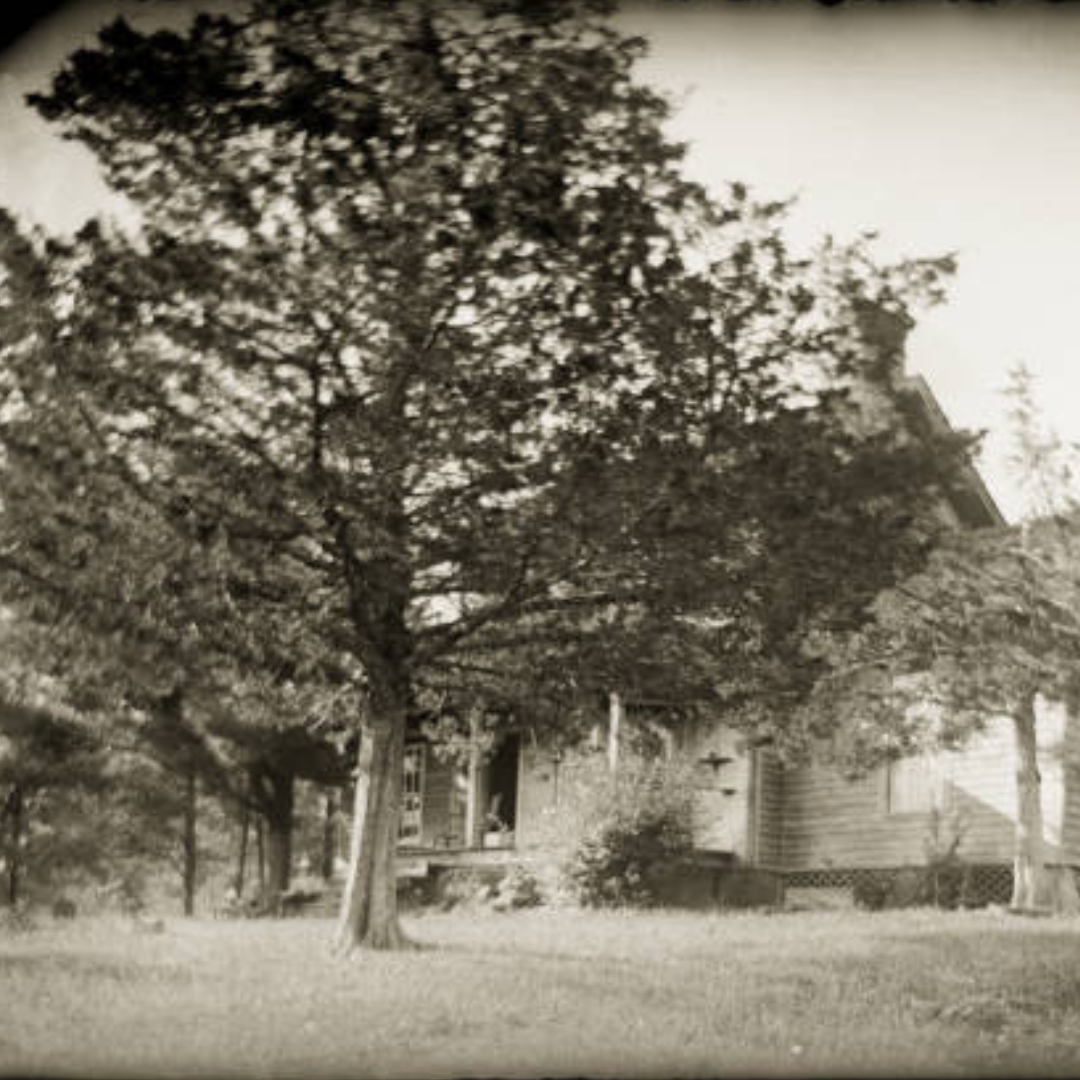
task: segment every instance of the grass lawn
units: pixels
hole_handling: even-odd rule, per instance
[[[658,1075],[789,1074],[1080,1075],[1080,923],[984,913],[609,914],[542,910],[515,914],[429,914],[405,920],[408,932],[431,948],[413,953],[334,959],[326,951],[332,924],[317,920],[225,922],[173,920],[161,936],[135,935],[120,922],[85,920],[0,939],[0,1075],[239,1076]]]

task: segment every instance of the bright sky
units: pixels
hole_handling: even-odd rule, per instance
[[[642,74],[676,95],[679,106],[672,133],[689,144],[689,169],[707,185],[742,179],[765,198],[800,196],[792,217],[792,237],[801,244],[830,232],[842,240],[876,229],[883,257],[958,252],[960,268],[947,305],[927,314],[909,341],[909,368],[924,373],[956,426],[989,430],[982,473],[1008,516],[1020,511],[1024,501],[1006,466],[1007,433],[1001,392],[1010,368],[1022,360],[1033,372],[1049,420],[1065,438],[1080,441],[1080,292],[1080,56],[1080,5],[860,4],[830,10],[808,3],[628,0],[620,23],[652,43]],[[87,153],[58,139],[21,101],[26,90],[44,87],[51,70],[116,11],[138,26],[161,24],[163,5],[125,0],[77,0],[0,57],[0,202],[51,228],[69,229],[108,203]],[[171,3],[163,11],[175,22],[185,5]]]

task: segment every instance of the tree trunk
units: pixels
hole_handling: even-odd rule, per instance
[[[291,774],[268,772],[264,774],[270,788],[270,797],[267,801],[265,817],[267,830],[266,843],[267,877],[265,894],[266,906],[275,914],[281,914],[281,896],[288,890],[291,876],[293,815],[294,805],[294,778]]]
[[[236,875],[234,881],[234,888],[238,898],[243,895],[247,857],[248,841],[250,826],[250,810],[246,803],[241,808],[240,831]]]
[[[15,786],[11,793],[9,803],[9,812],[11,824],[11,835],[10,852],[8,860],[8,903],[13,908],[17,906],[20,896],[21,875],[23,862],[22,839],[24,828],[25,804],[23,791],[19,786]]]
[[[1013,893],[1010,907],[1015,911],[1030,912],[1039,910],[1070,914],[1080,914],[1080,898],[1070,867],[1047,867],[1041,794],[1041,777],[1037,761],[1037,732],[1034,694],[1022,700],[1013,717],[1016,754],[1017,816]]]
[[[333,878],[335,866],[337,846],[337,795],[332,791],[326,795],[325,817],[324,821],[321,872],[324,880],[329,881]]]
[[[1027,695],[1013,712],[1013,722],[1016,762],[1017,817],[1015,843],[1013,893],[1010,907],[1019,910],[1033,910],[1042,905],[1047,892],[1044,841],[1044,827],[1041,803],[1041,779],[1037,762],[1037,740],[1034,695]]]
[[[257,869],[258,895],[264,898],[266,887],[266,875],[265,834],[262,818],[258,817],[255,824],[255,829],[257,853]]]
[[[192,917],[195,913],[198,861],[197,822],[198,799],[196,770],[193,765],[188,768],[185,784],[185,793],[183,819],[183,908],[185,916]]]
[[[1050,884],[1046,863],[1043,818],[1041,800],[1041,777],[1037,761],[1037,733],[1034,694],[1024,699],[1014,713],[1013,719],[1016,753],[1017,813],[1013,895],[1011,905],[1014,910],[1031,911],[1048,907]]]
[[[364,724],[361,730],[348,876],[337,932],[337,948],[346,953],[359,949],[385,950],[406,948],[412,945],[401,929],[397,915],[396,858],[404,754],[405,714],[403,706],[392,711],[383,711],[373,722]]]

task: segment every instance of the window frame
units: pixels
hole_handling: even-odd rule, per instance
[[[884,813],[889,817],[923,816],[947,811],[949,807],[949,776],[943,757],[940,753],[924,752],[892,760],[885,764],[882,788]],[[917,767],[925,771],[925,776],[921,781],[923,789],[918,800],[913,799],[911,789],[916,778],[899,776],[900,770],[911,770]],[[899,792],[904,792],[904,804],[897,805]]]
[[[397,843],[399,847],[414,847],[422,845],[423,835],[424,785],[426,770],[426,746],[422,741],[405,744],[403,760],[401,806]],[[410,767],[410,761],[415,762],[415,767]]]

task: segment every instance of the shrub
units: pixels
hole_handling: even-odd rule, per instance
[[[860,875],[856,877],[853,887],[853,898],[856,905],[867,910],[877,911],[882,910],[889,904],[891,885],[888,873]]]
[[[13,907],[0,908],[0,935],[14,935],[33,932],[38,929],[37,924],[25,906],[17,905]]]
[[[134,915],[146,909],[146,896],[148,889],[148,876],[142,867],[132,865],[124,866],[122,873],[95,889],[96,906],[106,910],[115,908],[127,915]]]
[[[953,909],[961,905],[969,879],[968,868],[959,851],[968,827],[968,821],[958,812],[943,814],[935,810],[932,815],[927,835],[924,840],[925,861],[925,895],[922,902]]]
[[[77,906],[72,900],[66,897],[58,897],[52,905],[52,914],[54,919],[74,919],[77,914]]]
[[[426,873],[423,877],[400,877],[397,882],[397,893],[399,905],[404,909],[411,910],[422,908],[434,902],[435,877]]]
[[[885,907],[898,909],[924,906],[931,902],[931,887],[930,883],[931,869],[927,867],[912,866],[899,869],[891,876]]]
[[[434,898],[440,909],[447,910],[460,906],[469,907],[489,900],[495,896],[500,881],[505,874],[501,867],[457,867],[440,872],[434,887]]]
[[[935,810],[931,816],[928,831],[924,841],[925,865],[906,867],[894,870],[871,871],[857,876],[853,888],[853,898],[857,905],[869,910],[877,910],[926,906],[954,909],[965,902],[971,879],[971,869],[960,856],[959,849],[968,825],[959,814],[944,815]]]
[[[691,848],[693,789],[685,774],[685,767],[663,762],[641,762],[625,761],[617,777],[597,777],[588,800],[591,806],[563,871],[575,897],[585,906],[645,906],[655,902],[657,885],[675,861]]]
[[[528,867],[518,864],[511,868],[498,884],[492,905],[498,910],[508,910],[533,907],[543,904],[546,898],[543,886],[537,875]]]

